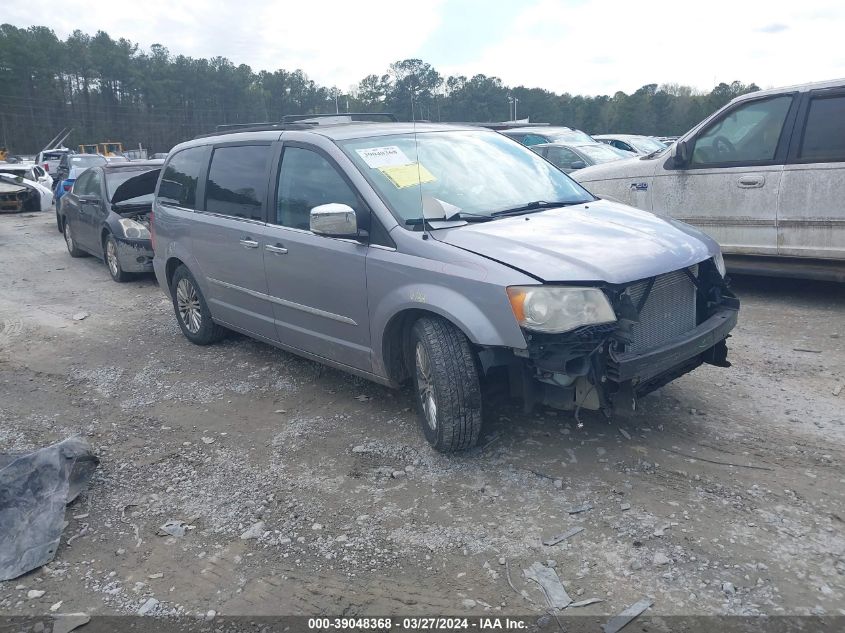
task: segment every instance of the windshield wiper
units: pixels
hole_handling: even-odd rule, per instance
[[[558,202],[534,201],[524,205],[491,213],[491,217],[498,217],[523,214],[551,208],[570,206],[580,204],[587,201],[562,201]]]
[[[484,214],[476,214],[468,212],[460,212],[448,217],[420,218],[413,218],[405,220],[404,224],[407,226],[420,226],[424,223],[429,225],[433,222],[457,222],[461,221],[468,222],[485,222],[493,219],[490,215]]]

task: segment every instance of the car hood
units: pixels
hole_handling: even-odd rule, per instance
[[[718,252],[718,245],[710,238],[696,229],[673,219],[605,200],[599,200],[584,204],[435,231],[433,235],[441,241],[510,266],[546,282],[605,282],[614,284],[625,283],[684,268],[710,258]]]
[[[153,169],[141,173],[123,182],[114,192],[111,198],[111,203],[115,204],[141,196],[153,194],[155,190],[156,184],[160,173],[160,169]]]
[[[644,159],[638,156],[634,157],[587,167],[572,173],[571,177],[580,183],[585,184],[589,190],[588,183],[592,181],[602,181],[623,178],[635,178],[652,176],[661,159],[665,160],[666,154],[661,154],[654,158]]]

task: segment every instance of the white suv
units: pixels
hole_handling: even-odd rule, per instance
[[[845,79],[756,92],[740,96],[698,125],[668,148],[643,157],[590,167],[573,173],[573,177],[598,196],[673,217],[703,229],[721,244],[729,267],[738,272],[802,276],[845,281]]]

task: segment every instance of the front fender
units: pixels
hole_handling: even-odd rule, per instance
[[[392,333],[391,326],[396,318],[409,311],[423,311],[443,317],[460,329],[474,345],[523,349],[527,346],[524,335],[513,314],[506,292],[506,286],[535,282],[519,272],[492,261],[457,250],[430,240],[429,246],[460,257],[448,262],[425,259],[398,253],[373,252],[368,258],[367,275],[374,373],[385,376],[390,363],[386,356],[385,336]]]

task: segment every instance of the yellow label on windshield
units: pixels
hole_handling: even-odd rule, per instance
[[[423,184],[435,181],[436,179],[424,166],[418,163],[412,163],[404,165],[379,167],[379,169],[396,187],[400,189]]]

